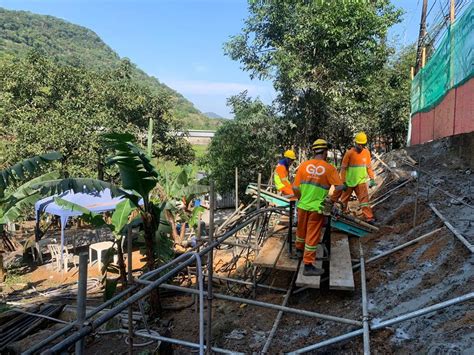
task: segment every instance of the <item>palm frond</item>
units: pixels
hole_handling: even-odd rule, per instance
[[[107,165],[117,165],[119,169],[123,188],[133,190],[140,194],[142,197],[147,198],[149,193],[156,185],[159,174],[153,165],[146,153],[133,143],[133,136],[126,134],[111,133],[104,136],[106,146],[114,150],[115,155],[107,159]]]
[[[57,152],[52,152],[28,158],[6,169],[0,170],[0,190],[6,189],[11,183],[16,181],[20,181],[26,178],[30,175],[38,171],[43,164],[52,162],[56,160],[61,159],[62,155]]]

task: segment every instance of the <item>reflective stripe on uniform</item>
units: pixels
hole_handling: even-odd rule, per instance
[[[301,238],[297,236],[296,237],[296,242],[303,243],[305,242],[305,238]]]
[[[317,250],[317,246],[310,246],[306,244],[305,245],[305,250],[312,252],[316,251]]]
[[[316,186],[322,188],[326,190],[329,190],[330,188],[330,186],[319,184],[315,182],[306,180],[303,180],[299,183],[302,184],[306,184]]]
[[[369,203],[360,203],[360,207],[370,206],[369,205],[371,204]]]

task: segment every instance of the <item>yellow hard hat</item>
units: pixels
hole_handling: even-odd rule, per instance
[[[292,150],[286,150],[284,153],[284,157],[288,158],[292,160],[296,160],[296,155],[294,151]]]
[[[326,140],[322,139],[318,139],[313,142],[312,149],[315,150],[330,149],[331,147],[331,146]]]
[[[367,144],[367,136],[364,132],[360,132],[355,135],[355,142],[356,144],[360,144],[364,145]]]

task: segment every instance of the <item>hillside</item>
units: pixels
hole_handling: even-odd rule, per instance
[[[83,66],[94,70],[113,69],[119,65],[121,58],[96,34],[91,30],[51,16],[39,15],[23,11],[12,11],[0,8],[0,56],[12,55],[17,56],[24,56],[30,49],[37,48],[44,52],[47,56],[55,59],[60,63],[76,66]],[[163,92],[170,96],[173,103],[173,114],[184,122],[186,128],[203,129],[214,128],[221,123],[217,120],[211,119],[205,116],[189,101],[179,93],[162,83],[156,78],[148,75],[134,65],[133,70],[133,77],[138,81],[158,92]]]

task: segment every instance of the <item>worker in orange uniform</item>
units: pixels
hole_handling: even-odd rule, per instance
[[[331,185],[335,185],[337,190],[342,190],[344,186],[335,167],[326,162],[328,151],[330,145],[323,139],[318,139],[313,143],[312,148],[314,152],[314,158],[302,163],[298,168],[293,186],[294,193],[299,200],[298,205],[298,221],[295,248],[298,256],[303,256],[304,268],[303,275],[308,276],[319,276],[323,274],[324,270],[314,266],[317,246],[321,238],[321,232],[324,225],[325,219],[323,212],[329,191]]]
[[[296,159],[296,153],[292,150],[288,150],[284,152],[283,158],[279,160],[278,164],[274,172],[274,182],[277,190],[281,192],[284,197],[289,198],[294,198],[294,193],[291,184],[289,180],[289,169],[290,167]]]
[[[375,219],[369,203],[369,195],[367,185],[367,176],[370,178],[369,183],[369,187],[377,186],[374,177],[374,173],[371,167],[371,156],[369,151],[366,147],[367,141],[367,135],[363,132],[358,132],[355,137],[355,146],[346,152],[343,158],[341,168],[341,179],[347,187],[344,192],[335,192],[332,197],[335,202],[339,199],[342,204],[344,209],[347,210],[348,202],[353,190],[357,197],[365,219],[368,223],[375,224]]]

